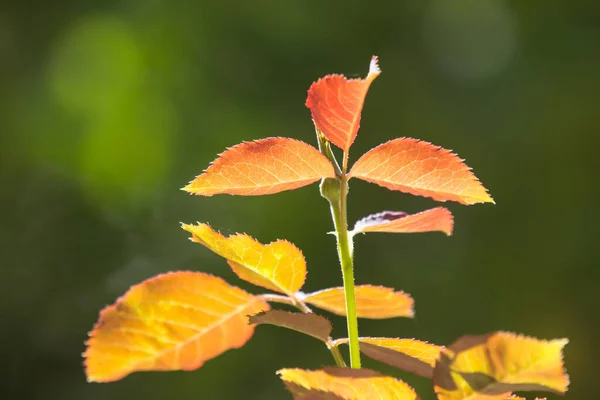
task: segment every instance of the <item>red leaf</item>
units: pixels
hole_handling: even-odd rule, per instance
[[[346,152],[353,143],[359,129],[361,114],[365,98],[369,88],[374,79],[381,73],[377,61],[377,57],[374,56],[371,61],[368,76],[364,79],[348,79],[341,75],[329,75],[312,84],[309,90],[306,105],[310,110],[316,127],[331,142]]]
[[[246,195],[250,196],[271,194],[294,189],[308,185],[322,178],[335,177],[335,171],[330,161],[315,148],[303,142],[288,138],[273,137],[250,142],[245,142],[232,147],[223,152],[206,170],[182,189],[196,195],[211,196],[217,194]]]
[[[444,232],[447,235],[451,235],[454,223],[452,214],[448,209],[441,207],[436,208],[409,215],[403,212],[386,211],[379,213],[370,215],[358,221],[355,225],[353,230],[355,233],[366,232],[411,233],[438,231]]]
[[[114,304],[101,311],[99,320],[90,334],[85,353],[85,371],[89,381],[102,382],[116,381],[135,371],[193,370],[199,368],[204,362],[217,356],[230,349],[242,347],[254,333],[254,326],[248,324],[247,315],[270,309],[269,305],[262,299],[230,285],[220,278],[198,272],[177,272],[159,275],[134,286]]]
[[[390,189],[421,196],[429,197],[438,201],[454,201],[469,205],[482,202],[493,202],[487,191],[463,161],[450,151],[423,141],[409,138],[399,138],[385,143],[374,148],[363,155],[353,166],[349,176],[371,182]]]

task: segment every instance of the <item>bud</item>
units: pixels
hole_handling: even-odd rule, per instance
[[[331,203],[338,203],[339,201],[341,192],[340,183],[337,179],[331,178],[326,178],[321,181],[320,186],[320,192],[322,197],[326,199]]]

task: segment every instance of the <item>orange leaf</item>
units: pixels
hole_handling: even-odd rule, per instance
[[[433,369],[437,359],[443,347],[412,339],[384,338],[377,338],[365,337],[359,338],[360,346],[360,351],[369,357],[381,362],[388,364],[400,369],[428,378],[433,377]],[[348,343],[348,339],[337,339],[334,344]]]
[[[405,383],[392,377],[383,376],[376,372],[366,369],[332,368],[326,368],[314,371],[297,369],[282,369],[277,372],[296,400],[330,400],[334,399],[351,400],[377,399],[382,400],[416,400],[417,396],[413,389]]]
[[[217,254],[227,259],[229,264],[233,270],[240,278],[258,286],[286,294],[293,298],[296,292],[303,286],[306,276],[306,266],[304,258],[300,250],[292,244],[284,240],[278,240],[265,246],[246,234],[238,234],[226,237],[214,230],[207,224],[190,225],[182,224],[182,228],[192,234],[191,240],[205,246]]]
[[[494,202],[486,190],[471,171],[469,167],[465,165],[461,159],[450,151],[423,141],[409,138],[399,138],[385,143],[374,148],[363,155],[353,166],[349,176],[371,182],[390,189],[421,196],[429,197],[437,201],[454,201],[469,205],[482,202]]]
[[[504,400],[514,391],[532,390],[537,391],[542,390],[563,393],[567,390],[569,380],[564,370],[562,351],[568,340],[562,339],[546,341],[504,332],[491,333],[493,334],[474,336],[464,336],[442,351],[440,358],[435,366],[433,380],[439,400],[489,400],[493,399]]]
[[[91,332],[84,355],[86,374],[88,381],[103,382],[116,381],[135,371],[193,370],[199,368],[204,362],[217,356],[230,349],[242,347],[254,333],[254,327],[248,324],[247,315],[269,309],[269,305],[260,298],[228,284],[220,278],[198,272],[177,272],[159,275],[134,286],[114,304],[101,311],[99,319]]]
[[[393,289],[380,286],[364,285],[357,285],[355,289],[357,316],[361,318],[380,319],[399,317],[414,317],[413,307],[414,301],[409,295],[401,291],[395,291]],[[342,286],[326,289],[302,296],[301,300],[338,315],[346,316],[344,290]]]
[[[329,320],[324,317],[312,313],[308,314],[278,310],[270,310],[249,317],[250,324],[269,324],[287,328],[312,336],[327,343],[330,338],[330,334],[332,330],[332,326]]]
[[[353,230],[355,233],[366,232],[411,233],[438,231],[444,232],[448,236],[452,234],[454,221],[451,213],[448,209],[441,207],[435,208],[410,215],[403,212],[386,211],[370,215],[358,221],[355,225]]]
[[[310,184],[322,178],[335,177],[335,171],[330,161],[315,148],[303,142],[288,138],[273,137],[250,142],[245,142],[232,147],[223,152],[206,170],[182,189],[196,195],[211,196],[217,194],[226,194],[251,196],[271,194],[302,187]]]
[[[309,90],[306,105],[310,110],[314,122],[318,130],[331,142],[346,152],[355,140],[359,127],[364,101],[369,88],[374,79],[381,73],[377,61],[377,57],[373,56],[371,61],[368,76],[364,79],[348,79],[341,75],[329,75],[312,84]]]

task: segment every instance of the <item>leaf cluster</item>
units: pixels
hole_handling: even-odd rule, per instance
[[[294,330],[316,338],[331,352],[334,365],[317,370],[281,369],[277,373],[295,399],[418,399],[416,392],[401,380],[362,368],[348,368],[341,349],[344,344],[353,345],[353,337],[333,339],[331,321],[315,312],[313,308],[350,318],[350,309],[360,318],[382,319],[414,316],[414,301],[410,295],[394,288],[371,285],[333,287],[310,293],[301,292],[308,272],[302,251],[285,239],[263,244],[247,234],[223,235],[206,223],[182,224],[190,239],[222,257],[239,278],[269,292],[254,295],[207,273],[182,271],[162,274],[135,285],[113,304],[102,310],[86,344],[85,370],[88,381],[103,382],[116,381],[136,371],[193,370],[228,350],[241,347],[251,338],[257,325],[268,324]],[[306,102],[316,128],[318,148],[291,138],[273,137],[239,144],[226,150],[182,190],[205,197],[220,194],[252,196],[272,194],[302,187],[321,180],[321,193],[332,205],[347,194],[347,182],[353,178],[371,182],[391,190],[428,197],[440,202],[453,201],[467,205],[494,201],[464,161],[450,151],[413,138],[399,138],[377,146],[363,155],[349,168],[349,151],[357,136],[364,102],[371,83],[382,73],[374,56],[365,79],[348,79],[341,75],[329,75],[310,85]],[[485,335],[464,336],[445,347],[409,338],[359,337],[357,345],[364,356],[431,380],[439,400],[494,400],[517,399],[513,392],[540,389],[564,394],[569,383],[563,364],[562,351],[567,339],[546,341],[506,332],[493,332]],[[350,249],[345,256],[351,258],[353,235],[377,232],[400,233],[441,232],[451,236],[454,224],[453,216],[447,208],[437,207],[413,214],[399,211],[385,211],[360,219],[348,233],[345,218],[335,234],[350,237]],[[332,152],[331,144],[343,150],[343,158],[340,164]],[[295,307],[295,312],[272,308],[275,303]]]

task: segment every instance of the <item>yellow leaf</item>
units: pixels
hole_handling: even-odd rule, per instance
[[[564,370],[562,351],[568,340],[562,339],[546,341],[505,332],[498,332],[493,334],[474,336],[464,336],[443,351],[435,367],[433,380],[439,400],[489,400],[494,399],[505,400],[513,391],[538,391],[542,390],[563,393],[567,390],[569,380]]]
[[[366,369],[332,368],[314,371],[297,369],[282,369],[277,372],[293,395],[295,400],[330,400],[334,399],[349,400],[365,400],[369,399],[386,400],[416,400],[417,396],[413,389],[405,383],[392,377],[383,376],[376,372]]]
[[[361,318],[380,319],[399,317],[414,317],[413,307],[414,301],[407,293],[380,286],[366,285],[357,285],[355,289],[357,316]],[[302,296],[302,300],[308,303],[338,315],[346,316],[344,291],[343,287],[336,287],[323,290]]]
[[[292,244],[284,240],[280,240],[266,245],[260,243],[248,235],[238,234],[226,237],[212,229],[208,224],[202,224],[192,225],[182,224],[182,228],[192,234],[191,240],[205,246],[217,254],[227,259],[229,264],[233,270],[240,278],[258,286],[286,294],[291,297],[303,286],[306,275],[306,266],[304,258],[300,250]]]
[[[198,272],[178,272],[159,275],[134,286],[114,304],[101,311],[99,320],[91,332],[84,355],[86,375],[89,381],[102,382],[116,381],[135,371],[193,370],[199,368],[204,362],[217,356],[230,349],[242,347],[254,333],[254,326],[248,324],[247,315],[270,309],[269,305],[260,298],[228,284],[220,278]]]
[[[430,378],[433,376],[433,369],[437,359],[443,347],[412,339],[364,337],[359,339],[361,352],[371,358],[423,377]],[[348,343],[348,339],[338,339],[333,343]]]

